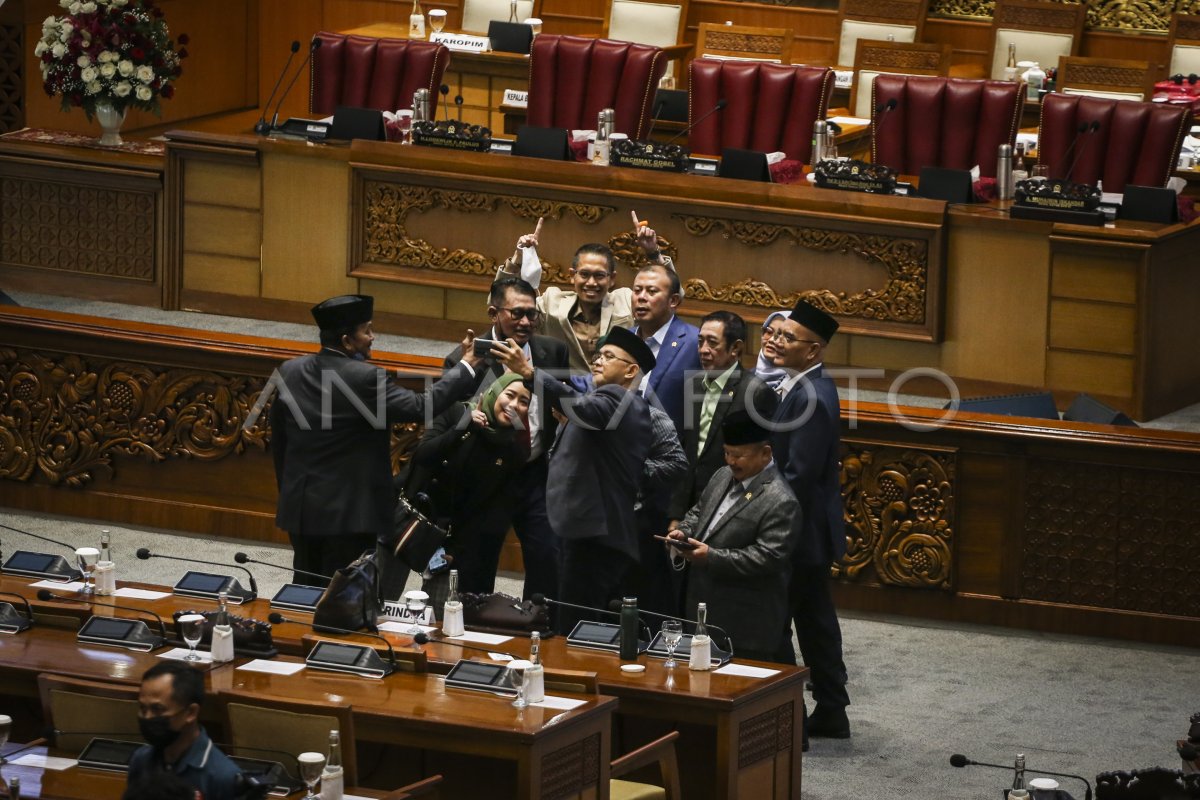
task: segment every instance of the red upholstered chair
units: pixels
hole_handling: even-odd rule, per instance
[[[728,103],[722,112],[713,114],[691,130],[688,149],[698,153],[718,154],[727,147],[767,152],[782,151],[790,158],[806,163],[810,159],[814,120],[824,119],[834,81],[833,71],[828,68],[699,58],[692,61],[689,68],[689,114],[692,122],[709,112],[723,99]]]
[[[875,113],[872,120],[872,160],[909,175],[916,175],[926,166],[968,170],[978,164],[982,176],[994,178],[999,144],[1014,144],[1026,90],[1025,84],[1015,82],[881,74],[874,81],[872,109],[895,99],[893,110]]]
[[[1157,187],[1165,185],[1178,158],[1183,139],[1192,124],[1191,110],[1184,106],[1050,93],[1043,99],[1039,133],[1038,162],[1048,165],[1051,178],[1064,178],[1075,161],[1070,180],[1091,184],[1102,181],[1105,192],[1122,193],[1128,184]],[[1078,133],[1081,124],[1089,127],[1086,133]],[[1092,123],[1099,123],[1094,132]],[[1078,144],[1071,146],[1078,135]]]
[[[309,112],[315,115],[330,115],[338,105],[392,110],[411,107],[413,94],[420,87],[431,91],[431,113],[436,111],[442,77],[450,59],[450,52],[445,46],[424,41],[380,38],[322,32],[316,35],[323,41],[312,56]]]
[[[615,112],[616,130],[636,139],[646,135],[655,89],[667,66],[667,61],[661,48],[613,40],[543,34],[536,37],[532,46],[527,117],[528,125],[574,129],[595,129],[599,110],[612,107]]]

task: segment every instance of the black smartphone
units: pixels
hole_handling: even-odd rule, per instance
[[[696,549],[698,545],[686,540],[681,540],[659,535],[654,535],[655,538],[664,542],[677,549],[690,551]]]
[[[473,345],[474,354],[481,357],[489,355],[494,345],[502,342],[496,340],[481,338],[475,338]]]

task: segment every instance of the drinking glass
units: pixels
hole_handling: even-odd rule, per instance
[[[406,633],[414,636],[422,631],[419,624],[422,618],[422,614],[427,606],[428,596],[426,592],[419,590],[409,590],[404,596],[406,609],[413,620],[413,626]]]
[[[517,693],[516,699],[513,701],[512,705],[517,708],[524,708],[528,706],[525,696],[526,683],[525,680],[525,670],[533,664],[526,660],[514,660],[508,663],[508,673],[511,684]]]
[[[668,656],[664,666],[669,669],[675,668],[677,664],[674,657],[675,651],[681,640],[683,631],[681,622],[676,620],[667,620],[662,623],[661,629],[663,641],[667,648]]]
[[[408,145],[412,144],[411,133],[413,114],[411,110],[402,110],[397,113],[397,122],[400,132],[400,144],[404,145]]]
[[[304,783],[308,792],[302,800],[320,800],[320,796],[315,793],[313,789],[320,779],[327,759],[324,754],[317,752],[303,752],[297,757],[299,776]]]
[[[1033,166],[1030,176],[1032,180],[1047,180],[1049,176],[1049,165],[1040,163]]]
[[[7,743],[11,732],[12,720],[10,716],[4,715],[0,715],[0,751]],[[0,755],[0,765],[7,762],[3,755]]]
[[[91,547],[83,547],[77,549],[75,552],[77,564],[85,579],[84,587],[80,591],[80,593],[86,595],[94,593],[94,584],[92,581],[92,575],[98,561],[100,553],[98,549]]]
[[[542,32],[542,20],[539,18],[534,18],[530,17],[523,22],[531,27],[534,38]]]
[[[430,27],[433,33],[440,33],[443,29],[445,25],[447,17],[447,12],[442,9],[432,9],[428,15]]]
[[[179,617],[178,623],[183,640],[189,647],[189,653],[181,660],[193,662],[197,662],[202,660],[196,653],[196,648],[202,639],[203,629],[205,618],[197,613]]]

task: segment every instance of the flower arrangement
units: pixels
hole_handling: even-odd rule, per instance
[[[63,110],[82,106],[90,121],[98,104],[106,103],[122,114],[129,106],[161,114],[160,98],[170,99],[174,93],[173,81],[181,74],[181,60],[187,56],[188,36],[178,36],[179,49],[171,38],[161,10],[150,0],[59,0],[68,13],[61,17],[50,16],[42,23],[42,36],[35,48],[48,96],[61,95]]]

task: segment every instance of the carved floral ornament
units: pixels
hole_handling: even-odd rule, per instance
[[[1086,27],[1090,29],[1156,32],[1165,32],[1169,30],[1172,13],[1200,14],[1200,3],[1193,0],[1087,0]],[[993,15],[995,5],[994,0],[931,0],[929,7],[929,16],[976,19],[990,19]]]
[[[834,569],[834,574],[848,582],[869,582],[872,577],[879,583],[918,588],[946,590],[952,589],[954,528],[953,524],[956,457],[954,451],[916,450],[848,441],[843,443],[841,482],[847,525],[848,549],[845,557]]]

